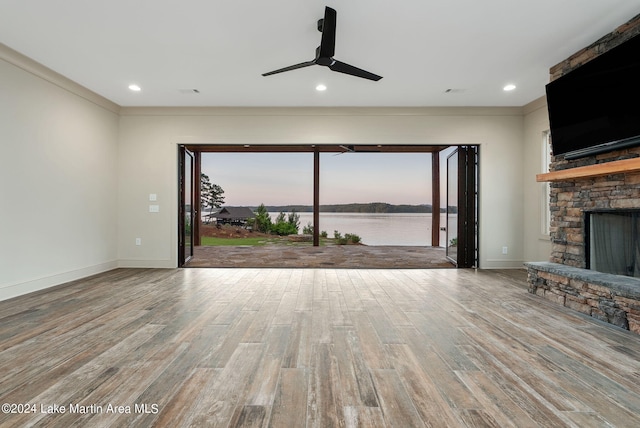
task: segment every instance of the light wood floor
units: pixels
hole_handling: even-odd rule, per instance
[[[123,269],[0,303],[0,403],[15,403],[0,414],[0,426],[110,427],[115,426],[188,426],[309,427],[356,426],[387,427],[458,426],[523,427],[640,427],[640,337],[586,317],[527,293],[523,271],[425,270],[255,269],[127,270]]]

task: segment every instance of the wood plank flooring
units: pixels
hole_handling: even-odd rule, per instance
[[[7,403],[0,414],[0,426],[87,427],[440,427],[640,427],[640,337],[584,316],[526,293],[525,271],[293,269],[121,269],[0,303],[0,403]]]

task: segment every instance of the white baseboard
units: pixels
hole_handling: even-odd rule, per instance
[[[481,269],[509,269],[524,268],[524,260],[504,259],[487,259],[483,262],[481,259]]]
[[[93,275],[115,269],[119,266],[116,260],[74,270],[40,278],[18,283],[5,285],[0,286],[0,301],[5,300],[45,289],[68,282],[84,278]]]
[[[118,267],[121,268],[175,268],[177,267],[175,262],[171,260],[131,260],[133,259],[123,260],[122,259],[118,261]]]

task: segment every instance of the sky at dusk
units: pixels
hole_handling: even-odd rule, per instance
[[[331,204],[383,202],[394,204],[431,204],[431,155],[426,153],[346,153],[338,155],[331,153],[320,153],[320,204]],[[202,172],[209,176],[211,182],[220,185],[224,191],[225,205],[237,206],[278,205],[313,205],[313,153],[202,153]]]

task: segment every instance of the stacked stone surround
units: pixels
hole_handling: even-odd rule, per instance
[[[590,211],[614,209],[640,209],[640,173],[632,174],[618,174],[599,177],[553,182],[550,187],[551,234],[552,250],[550,261],[557,263],[586,269],[585,239],[585,211]],[[553,164],[552,170],[559,170],[569,167],[581,166],[617,160],[640,157],[640,147],[568,162],[564,159],[556,160]]]
[[[600,274],[586,269],[585,236],[585,212],[612,209],[640,209],[640,173],[620,174],[599,177],[575,179],[550,183],[551,234],[552,250],[549,263],[527,263],[529,274],[529,291],[533,293],[599,319],[633,331],[640,334],[640,279]],[[549,70],[552,81],[603,53],[640,33],[640,14],[627,23]],[[637,147],[574,160],[567,160],[562,156],[552,157],[550,171],[555,171],[631,158],[640,157],[640,147]]]

